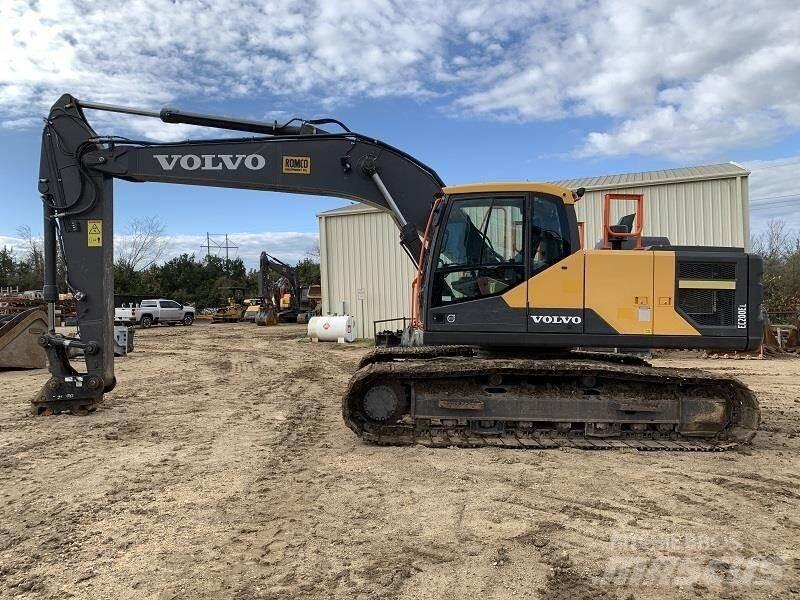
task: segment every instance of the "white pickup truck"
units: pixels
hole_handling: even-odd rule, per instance
[[[147,328],[156,323],[160,323],[172,325],[179,323],[187,326],[192,325],[195,315],[195,308],[191,306],[186,306],[172,300],[164,299],[142,300],[138,306],[125,306],[115,309],[115,321],[127,324],[138,324],[143,328]]]

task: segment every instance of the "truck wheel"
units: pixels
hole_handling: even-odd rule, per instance
[[[141,318],[140,322],[140,326],[143,328],[150,328],[153,323],[153,319],[151,315],[143,315]]]
[[[183,325],[188,326],[192,325],[192,324],[194,320],[194,315],[190,313],[187,313],[184,317],[182,323],[183,321]]]

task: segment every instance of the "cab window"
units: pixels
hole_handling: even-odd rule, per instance
[[[538,273],[570,255],[572,251],[571,245],[569,224],[563,203],[556,197],[534,195],[532,199],[531,232],[531,275]]]
[[[523,224],[524,220],[524,199],[520,197],[481,197],[453,201],[442,236],[433,279],[432,306],[440,306],[488,297],[500,294],[523,281],[525,276]]]

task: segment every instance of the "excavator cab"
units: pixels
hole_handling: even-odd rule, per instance
[[[426,329],[436,337],[438,332],[527,332],[528,321],[526,281],[534,275],[563,260],[581,248],[572,197],[567,190],[544,184],[487,184],[446,187],[447,200],[436,235],[441,239],[432,245],[431,267]]]
[[[429,243],[423,306],[425,344],[478,344],[484,347],[588,347],[637,348],[660,347],[699,348],[726,346],[731,349],[755,349],[759,345],[760,259],[737,249],[671,246],[666,238],[644,236],[644,197],[640,194],[606,194],[603,199],[602,239],[594,250],[583,249],[575,207],[581,197],[551,184],[517,182],[444,187],[445,199]],[[635,208],[612,225],[613,204]]]

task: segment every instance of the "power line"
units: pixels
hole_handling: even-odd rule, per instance
[[[797,203],[797,200],[794,198],[800,197],[800,195],[794,196],[786,198],[759,202],[755,202],[751,203],[751,206],[773,205],[776,204],[786,204]]]
[[[786,206],[799,204],[797,200],[792,199],[790,200],[782,200],[766,202],[756,203],[751,205],[751,208],[760,207],[766,207],[779,206],[786,205]]]
[[[215,255],[217,251],[225,250],[225,256],[227,262],[230,255],[229,251],[233,249],[237,250],[237,256],[239,247],[229,237],[227,233],[221,234],[213,234],[207,232],[207,243],[200,247],[206,249],[207,258],[211,255],[213,250]],[[224,243],[220,240],[214,239],[217,237],[224,237]]]
[[[770,196],[766,196],[751,198],[751,202],[763,200],[800,197],[800,193],[793,193],[791,194],[780,195]]]
[[[787,208],[788,208],[787,204],[782,206],[763,206],[753,207],[751,210],[752,212],[765,210],[769,209],[776,210]]]
[[[776,208],[788,207],[797,205],[799,203],[795,200],[782,200],[774,202],[768,202],[751,205],[751,210],[758,210]]]
[[[787,163],[773,165],[762,167],[751,167],[751,170],[758,171],[778,168],[800,164],[800,161],[785,162]]]

